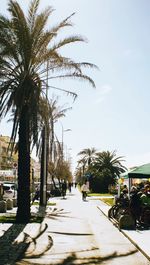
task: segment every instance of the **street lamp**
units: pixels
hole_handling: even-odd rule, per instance
[[[70,162],[69,161],[69,160],[71,156],[70,157],[70,152],[69,151],[73,149],[71,148],[67,148],[67,145],[66,148],[66,161]]]
[[[67,132],[72,130],[68,128],[69,129],[63,129],[63,126],[61,124],[62,128],[62,161],[64,157],[64,132]]]

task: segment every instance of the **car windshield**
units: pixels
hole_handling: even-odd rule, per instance
[[[7,190],[11,189],[14,190],[15,188],[15,186],[13,185],[8,185],[4,184],[3,187],[4,191]]]
[[[3,186],[4,191],[6,191],[10,189],[10,186]]]

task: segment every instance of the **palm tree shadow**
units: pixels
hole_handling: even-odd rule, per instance
[[[65,210],[61,208],[61,209],[54,207],[56,208],[51,209],[53,208],[48,208],[47,212],[46,213],[46,217],[54,220],[61,218],[59,217],[68,218],[72,218],[74,217],[70,217],[68,214],[71,212],[67,211],[63,211]]]
[[[0,250],[0,264],[9,264],[10,260],[15,260],[16,256],[16,250],[18,251],[19,246],[17,247],[14,243],[14,241],[18,235],[22,232],[26,225],[27,224],[14,224],[10,226],[10,227],[7,231],[6,230],[1,238],[0,236],[0,245],[4,247],[1,247]]]
[[[4,246],[0,248],[0,264],[7,264],[11,265],[15,264],[15,262],[22,260],[25,256],[30,257],[34,257],[38,258],[41,256],[52,247],[53,243],[52,239],[48,234],[47,238],[47,242],[42,250],[37,252],[36,250],[37,246],[37,242],[47,229],[48,225],[45,223],[44,225],[40,224],[39,223],[39,228],[34,236],[31,236],[27,233],[23,231],[26,225],[27,224],[13,224],[3,235],[0,239],[0,246]],[[16,240],[18,236],[19,236],[22,231],[23,240],[19,241]],[[30,251],[27,250],[29,249]]]
[[[101,256],[95,257],[94,256],[92,257],[81,258],[77,257],[77,253],[72,253],[66,258],[62,261],[54,264],[57,265],[74,265],[79,264],[86,265],[101,264],[105,264],[102,262],[109,261],[111,262],[113,259],[123,257],[129,256],[134,254],[138,251],[136,250],[121,254],[117,254],[117,252],[115,252],[110,255],[102,257]],[[17,265],[35,265],[35,263],[30,260],[26,261],[27,260],[22,260],[21,263],[17,263]],[[51,261],[50,263],[45,263],[48,265],[52,265]],[[44,264],[40,262],[40,265],[46,265]]]
[[[135,251],[131,251],[127,253],[121,254],[118,255],[117,252],[115,252],[110,255],[103,257],[98,256],[100,257],[98,257],[80,258],[79,259],[75,253],[73,253],[70,255],[60,263],[57,263],[57,265],[73,265],[78,264],[78,261],[80,261],[80,264],[85,265],[101,264],[102,263],[109,260],[111,261],[112,259],[128,256],[133,254],[137,252],[137,250],[133,250]]]

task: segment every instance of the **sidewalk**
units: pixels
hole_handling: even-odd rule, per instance
[[[150,242],[150,230],[137,230],[139,229],[133,230],[127,230],[121,229],[121,232],[137,247],[150,261],[150,246],[149,248]],[[97,206],[100,211],[106,216],[108,216],[108,211],[110,207],[108,205],[104,204],[101,203],[101,204]]]
[[[56,264],[92,264],[131,265],[148,265],[150,263],[135,247],[108,219],[103,212],[107,212],[107,207],[102,201],[89,199],[88,197],[86,202],[82,202],[80,193],[77,189],[73,189],[72,192],[67,194],[66,199],[58,198],[51,199],[52,202],[56,202],[56,206],[48,207],[46,216],[42,224],[32,223],[24,227],[19,225],[4,224],[0,224],[0,252],[0,265],[14,265],[47,264],[51,265]],[[20,257],[20,261],[15,262],[16,257]],[[38,210],[35,206],[32,210]],[[11,231],[11,239],[10,236],[9,231]],[[15,240],[13,244],[11,242]]]

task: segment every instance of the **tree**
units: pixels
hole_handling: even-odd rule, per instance
[[[47,86],[45,77],[47,72],[49,73],[49,80],[57,78],[71,78],[88,81],[93,86],[95,86],[94,81],[88,76],[83,73],[82,67],[95,67],[94,65],[85,62],[81,63],[77,63],[69,58],[64,57],[59,54],[59,49],[68,44],[75,42],[82,42],[85,40],[80,36],[70,36],[58,41],[54,42],[53,41],[61,29],[72,25],[70,21],[71,16],[65,19],[55,26],[48,30],[46,26],[48,19],[53,10],[50,6],[39,14],[37,13],[39,4],[39,0],[33,0],[30,4],[27,17],[24,13],[19,4],[15,1],[10,0],[8,3],[8,9],[10,18],[7,18],[2,15],[0,17],[0,119],[4,117],[7,113],[11,111],[13,115],[13,125],[11,139],[14,143],[18,132],[18,205],[16,218],[16,222],[25,223],[30,220],[30,151],[31,142],[35,145],[38,141],[39,123],[38,125],[39,112],[39,104],[41,96],[46,97],[45,92]]]
[[[97,178],[95,179],[99,179],[99,188],[104,192],[108,191],[108,185],[110,184],[114,184],[116,180],[116,177],[120,175],[120,173],[124,172],[127,170],[125,166],[122,165],[122,161],[123,163],[124,161],[122,156],[117,157],[116,155],[116,151],[111,152],[109,151],[104,151],[102,152],[98,152],[92,166],[93,175]],[[96,186],[97,185],[94,185],[94,190]],[[96,180],[92,180],[93,182]],[[93,185],[92,182],[91,185]]]
[[[123,162],[125,161],[122,156],[117,157],[116,155],[116,151],[111,151],[113,152],[108,151],[104,151],[102,152],[98,152],[95,159],[94,164],[93,166],[99,170],[107,169],[111,172],[112,176],[118,176],[127,169],[126,168],[126,167],[122,165],[122,161]]]
[[[64,117],[67,110],[72,109],[70,108],[63,108],[59,106],[58,105],[58,98],[56,99],[51,99],[48,103],[46,99],[42,102],[41,113],[41,135],[39,143],[39,151],[40,149],[39,155],[41,163],[40,185],[40,210],[44,211],[45,205],[47,201],[45,197],[47,192],[43,192],[44,188],[44,184],[45,186],[47,182],[48,172],[49,172],[51,176],[55,188],[55,175],[53,171],[56,171],[58,156],[59,154],[59,160],[61,156],[62,158],[62,150],[61,145],[58,140],[56,136],[54,126],[56,122],[57,122],[59,118]],[[45,147],[46,149],[46,166],[45,163],[45,157],[44,159]],[[46,168],[46,172],[45,171],[45,166]],[[46,174],[46,178],[45,179],[45,174]],[[57,139],[57,141],[54,140]],[[46,140],[45,138],[46,135]]]
[[[79,181],[79,178],[81,183],[85,181],[85,180],[90,177],[89,176],[91,173],[91,167],[96,155],[96,149],[92,147],[93,148],[88,148],[84,149],[77,154],[81,156],[81,158],[78,162],[78,167],[79,167],[77,171],[78,179]],[[82,175],[80,174],[81,172],[80,167],[82,170]],[[80,176],[82,177],[79,177]]]
[[[96,153],[96,149],[92,147],[93,148],[88,148],[84,149],[77,154],[83,157],[81,158],[84,159],[86,165],[89,167],[95,158]]]
[[[55,124],[60,118],[65,117],[66,112],[72,108],[66,108],[60,107],[58,104],[58,100],[56,99],[52,99],[54,100],[50,100],[49,109],[49,120],[50,136],[50,151],[49,149],[50,153],[50,160],[53,161],[54,159],[54,145],[55,135],[55,131],[54,126]]]
[[[83,158],[79,160],[78,163],[78,168],[82,169],[81,170],[81,173],[83,176],[86,170],[86,162],[85,158]]]

